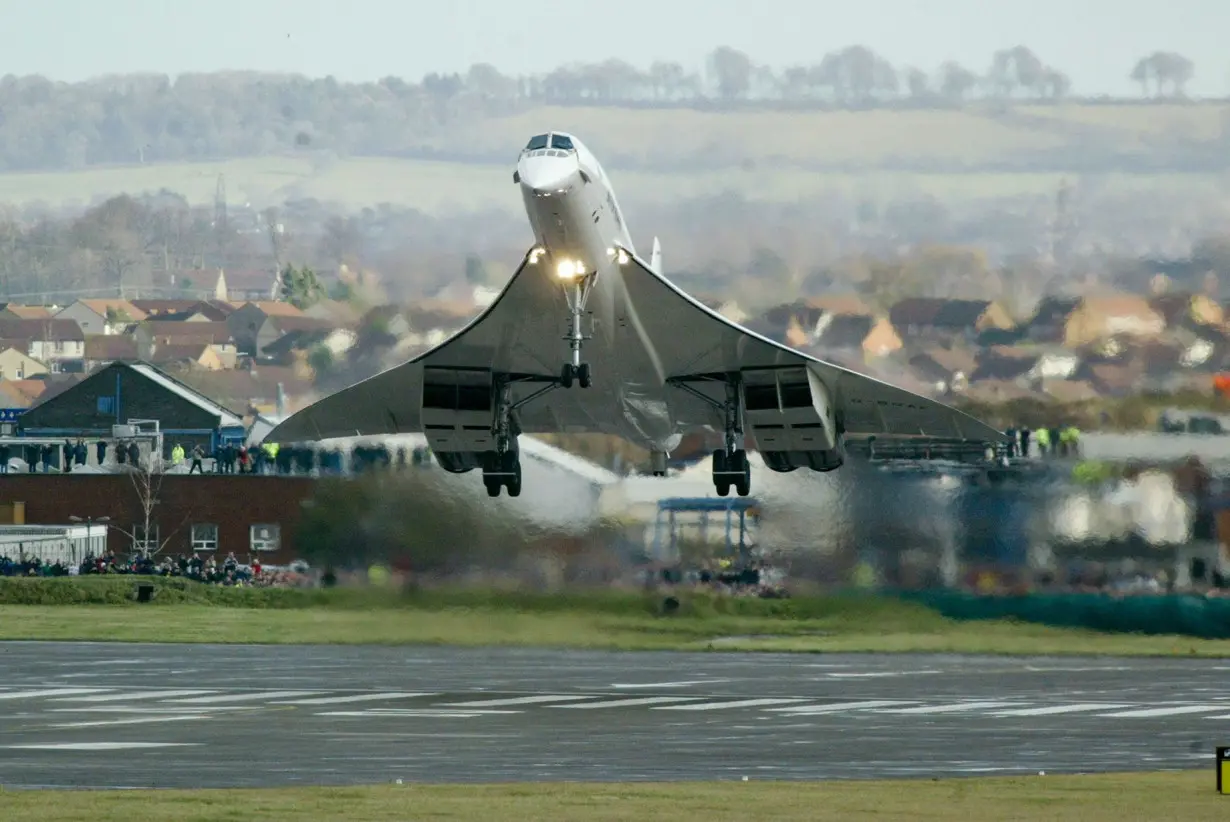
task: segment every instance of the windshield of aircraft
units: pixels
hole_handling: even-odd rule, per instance
[[[525,148],[526,151],[531,151],[543,149],[548,147],[549,134],[541,134],[531,138]]]
[[[574,146],[571,138],[565,135],[557,134],[552,134],[551,139],[551,148],[556,149],[561,149],[569,151],[574,150]]]

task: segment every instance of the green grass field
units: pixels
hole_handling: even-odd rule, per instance
[[[1024,159],[1032,153],[1098,146],[1121,155],[1145,154],[1181,139],[1203,141],[1223,139],[1230,105],[1072,106],[1022,106],[1003,111],[975,107],[962,111],[785,112],[781,111],[705,112],[685,109],[545,108],[444,130],[420,141],[423,148],[446,149],[464,145],[470,150],[509,158],[506,163],[485,165],[373,158],[329,159],[313,153],[207,163],[98,168],[81,171],[0,175],[0,202],[83,205],[98,196],[170,189],[197,203],[212,202],[218,174],[225,174],[230,201],[263,205],[306,196],[354,207],[391,203],[439,214],[490,207],[514,210],[521,208],[509,171],[526,136],[551,127],[576,131],[605,160],[622,195],[630,201],[660,201],[737,190],[754,199],[785,202],[838,190],[881,201],[926,194],[945,200],[1054,192],[1062,174],[1045,171],[1014,173],[912,173],[883,171],[886,165],[975,169]],[[1215,176],[1196,174],[1103,175],[1100,190],[1187,194],[1219,191],[1222,184]],[[668,173],[625,170],[648,164],[708,169]]]
[[[926,607],[889,598],[852,595],[769,600],[684,595],[677,615],[659,614],[661,598],[599,591],[564,595],[454,590],[402,595],[393,591],[229,589],[173,581],[161,587],[152,604],[130,603],[133,579],[98,578],[36,580],[0,579],[0,640],[63,640],[296,644],[300,643],[549,647],[624,650],[829,652],[918,652],[990,654],[1230,657],[1230,642],[1178,637],[1099,633],[1001,621],[960,622],[946,619]]]
[[[206,791],[6,792],[0,795],[0,817],[60,822],[88,819],[97,822],[231,822],[317,821],[343,819],[349,822],[402,822],[409,819],[599,822],[664,819],[674,822],[732,822],[736,820],[904,820],[938,822],[960,819],[1024,822],[1128,822],[1162,820],[1209,822],[1229,818],[1230,797],[1216,794],[1212,769],[1202,772],[932,780],[787,783],[760,782],[657,784],[558,784],[403,786]]]

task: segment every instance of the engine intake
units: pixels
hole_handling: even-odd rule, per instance
[[[811,369],[804,367],[770,369],[747,369],[742,372],[744,387],[744,413],[747,427],[767,465],[774,471],[787,472],[804,466],[820,472],[834,471],[844,463],[844,451],[835,418],[834,405],[829,389]]]
[[[421,412],[423,430],[429,446],[444,469],[454,473],[464,473],[481,465],[481,454],[495,449],[495,439],[492,430],[496,400],[491,371],[429,367],[424,369]]]

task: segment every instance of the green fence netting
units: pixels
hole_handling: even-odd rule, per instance
[[[1082,628],[1100,631],[1166,635],[1181,635],[1212,639],[1230,638],[1230,599],[1187,595],[1136,595],[1117,597],[1101,594],[1043,594],[986,596],[954,591],[900,592],[902,598],[928,606],[953,619],[976,620],[1013,618],[1023,621],[1058,627]]]

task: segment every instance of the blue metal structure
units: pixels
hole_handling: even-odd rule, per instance
[[[707,540],[710,516],[714,514],[724,514],[725,542],[727,554],[731,553],[737,548],[742,558],[750,547],[747,543],[747,516],[751,516],[754,522],[758,521],[760,514],[760,504],[755,498],[747,497],[701,497],[697,498],[667,498],[659,501],[654,530],[654,552],[656,557],[662,557],[662,541],[664,524],[669,532],[669,551],[673,557],[677,552],[678,534],[677,515],[681,513],[700,513],[700,529],[702,542]],[[738,541],[732,539],[736,520],[738,528]]]

